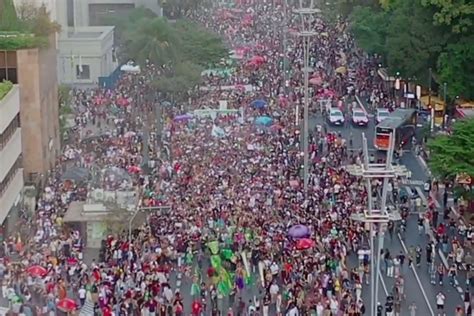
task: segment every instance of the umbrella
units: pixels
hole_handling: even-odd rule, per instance
[[[260,116],[255,119],[255,124],[260,125],[266,126],[270,126],[272,124],[273,120],[271,117],[265,116]]]
[[[174,118],[174,121],[187,121],[191,119],[192,119],[192,115],[188,114],[182,114],[184,115],[179,115]]]
[[[296,249],[301,250],[306,250],[312,248],[314,245],[315,244],[314,241],[308,238],[302,238],[304,239],[299,239],[296,243]]]
[[[310,79],[309,82],[310,84],[315,85],[320,85],[322,84],[322,80],[321,77],[314,77]]]
[[[298,188],[299,184],[299,181],[297,180],[290,180],[289,183],[291,188],[296,189],[294,188]]]
[[[68,258],[67,260],[67,264],[72,265],[74,265],[78,263],[78,260],[75,258]]]
[[[62,181],[68,181],[66,180],[76,181],[80,181],[85,179],[89,177],[89,172],[87,169],[79,167],[72,167],[68,169],[67,169],[61,177]]]
[[[71,312],[77,309],[78,307],[78,306],[74,300],[69,298],[65,298],[61,300],[57,303],[57,308],[66,313]]]
[[[28,268],[27,271],[32,277],[42,277],[47,274],[47,269],[43,267],[38,265],[35,265]]]
[[[255,108],[260,109],[266,107],[268,105],[266,101],[264,100],[258,99],[253,101],[252,101],[250,105]]]
[[[172,103],[168,101],[163,101],[161,104],[166,107],[168,107],[172,105]]]
[[[338,67],[335,71],[336,73],[341,74],[345,74],[347,71],[346,67],[342,66],[340,67]]]
[[[307,226],[298,224],[291,227],[288,232],[288,235],[294,238],[305,238],[309,237],[310,233],[310,231],[308,227]]]
[[[125,133],[124,136],[124,137],[128,138],[132,137],[136,135],[136,133],[132,131],[129,131]]]
[[[136,174],[141,172],[141,168],[137,166],[131,165],[133,166],[129,166],[127,170],[130,173],[136,173]]]
[[[283,127],[283,126],[279,124],[274,124],[276,125],[272,125],[270,129],[273,131],[278,131],[284,128]]]
[[[252,57],[252,60],[251,58],[250,63],[257,65],[261,65],[261,64],[265,63],[265,58],[261,56],[255,55],[257,56]]]

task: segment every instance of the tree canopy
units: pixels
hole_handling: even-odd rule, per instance
[[[147,59],[156,64],[166,64],[187,61],[203,66],[217,63],[223,58],[228,57],[228,51],[220,37],[197,24],[187,20],[179,20],[174,23],[170,23],[167,19],[158,17],[152,12],[143,8],[138,8],[131,11],[127,19],[114,19],[108,22],[116,26],[119,45],[121,46],[126,58],[131,58],[142,64]]]
[[[0,0],[0,32],[5,33],[9,36],[0,36],[0,49],[9,50],[37,47],[43,47],[48,45],[48,41],[47,36],[60,31],[60,26],[56,23],[51,21],[49,13],[44,5],[37,7],[29,3],[23,3],[18,7],[20,14],[18,17],[13,0]]]
[[[178,20],[172,23],[165,18],[157,17],[152,11],[142,8],[137,8],[130,13],[126,19],[114,19],[107,22],[116,26],[118,41],[124,62],[132,59],[143,66],[147,61],[159,66],[166,65],[166,74],[155,80],[154,84],[161,91],[167,93],[180,94],[187,91],[197,85],[201,79],[201,72],[207,67],[211,67],[228,57],[228,50],[220,37],[197,24],[188,20]]]
[[[454,124],[452,134],[450,135],[441,135],[434,138],[427,143],[430,150],[430,160],[429,164],[433,173],[442,178],[453,178],[462,173],[469,175],[470,177],[474,178],[474,119],[472,119],[459,121]]]
[[[369,53],[377,53],[383,57],[389,73],[394,74],[398,72],[405,78],[415,79],[422,84],[427,85],[429,68],[433,69],[435,79],[439,84],[448,83],[448,96],[453,97],[459,96],[468,99],[474,98],[474,91],[473,87],[474,77],[474,43],[471,31],[474,11],[474,5],[465,0],[381,0],[376,3],[359,0],[357,4],[350,13],[351,29],[361,47]]]

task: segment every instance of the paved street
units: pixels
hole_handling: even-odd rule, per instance
[[[445,285],[441,286],[437,284],[433,285],[430,282],[430,276],[427,269],[425,249],[429,238],[424,234],[420,236],[418,233],[417,222],[418,214],[411,214],[409,220],[404,240],[394,234],[393,240],[387,235],[384,241],[384,248],[389,249],[392,255],[396,255],[403,251],[407,255],[407,250],[412,246],[420,245],[423,251],[422,258],[422,263],[419,268],[409,269],[406,263],[402,271],[405,281],[405,292],[406,298],[402,307],[402,314],[407,315],[408,311],[407,306],[413,302],[417,305],[417,315],[436,315],[436,306],[435,297],[440,290],[446,295],[447,312],[451,314],[457,305],[462,305],[462,299],[461,295],[456,287],[448,285],[447,277],[445,277]],[[365,133],[368,141],[369,152],[376,154],[378,156],[383,156],[384,152],[377,152],[373,145],[373,141],[375,129],[375,123],[372,117],[369,117],[369,125],[366,127],[355,127],[350,124],[343,126],[329,126],[321,116],[312,116],[310,119],[310,129],[314,129],[318,125],[326,125],[329,131],[334,131],[340,133],[348,140],[352,133],[353,148],[358,150],[362,148],[362,134]],[[407,191],[417,192],[425,203],[428,199],[428,195],[423,191],[423,183],[430,178],[426,169],[420,162],[413,152],[406,150],[401,158],[400,163],[406,166],[411,172],[411,177],[406,183],[405,188],[408,187]],[[388,278],[382,269],[383,282],[380,285],[378,300],[384,305],[387,295],[392,292],[394,282],[393,278]],[[367,304],[370,304],[370,287],[365,284],[363,292],[364,300]],[[465,283],[465,277],[461,275],[459,282],[463,287]],[[436,264],[442,261],[437,251]],[[382,262],[380,267],[384,268],[384,263]]]

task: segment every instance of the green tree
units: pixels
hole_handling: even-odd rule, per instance
[[[385,54],[385,41],[387,29],[387,20],[386,13],[380,10],[375,10],[370,7],[364,7],[360,6],[360,7],[355,8],[350,17],[351,25],[351,30],[357,39],[359,46],[369,53]]]
[[[457,176],[463,176],[474,180],[474,137],[474,119],[469,119],[456,122],[453,127],[453,131],[451,135],[441,135],[436,137],[428,142],[428,146],[430,150],[430,156],[429,165],[433,173],[441,179],[455,180]],[[455,194],[462,197],[469,202],[468,207],[472,210],[474,207],[474,193],[472,185],[459,185],[455,183]]]
[[[399,72],[405,78],[419,77],[428,69],[435,66],[437,58],[446,42],[445,38],[440,30],[432,24],[432,13],[426,8],[422,6],[420,0],[400,0],[393,6],[393,10],[387,13],[390,17],[387,27],[387,36],[385,46],[385,55],[388,66],[392,73]]]
[[[17,16],[13,0],[0,0],[0,31],[21,31],[23,28]]]
[[[172,75],[168,76],[164,76],[155,81],[154,82],[154,86],[160,90],[166,93],[176,94],[178,96],[182,96],[189,90],[193,88],[201,82],[201,73],[203,69],[201,66],[194,64],[189,61],[188,61],[177,64]]]
[[[434,138],[428,142],[428,147],[430,150],[430,160],[429,164],[433,173],[442,178],[454,178],[461,173],[464,173],[474,178],[474,119],[473,119],[459,121],[454,124],[452,134],[450,135],[441,135]]]
[[[210,32],[196,23],[185,20],[180,20],[175,24],[175,28],[180,39],[182,59],[204,67],[217,63],[223,58],[228,57],[229,53],[222,40],[217,34]]]
[[[423,0],[423,5],[430,7],[434,7],[436,11],[433,16],[434,23],[438,25],[449,25],[454,33],[465,33],[472,32],[474,17],[474,2],[471,0]]]
[[[125,44],[124,48],[127,56],[137,61],[142,64],[147,60],[149,60],[155,64],[160,65],[168,64],[173,62],[179,60],[179,52],[180,40],[173,28],[165,19],[161,18],[148,19],[144,18],[139,20],[135,26],[125,31]]]
[[[438,74],[440,82],[446,82],[448,85],[448,95],[451,97],[461,96],[465,99],[469,100],[474,99],[474,36],[472,35],[461,38],[457,43],[449,44],[443,52],[439,55],[437,63]]]

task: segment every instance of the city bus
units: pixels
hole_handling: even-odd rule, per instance
[[[415,135],[415,131],[417,120],[417,111],[414,109],[397,109],[375,127],[374,147],[379,150],[388,150],[390,134],[395,135],[395,149],[402,147]]]

